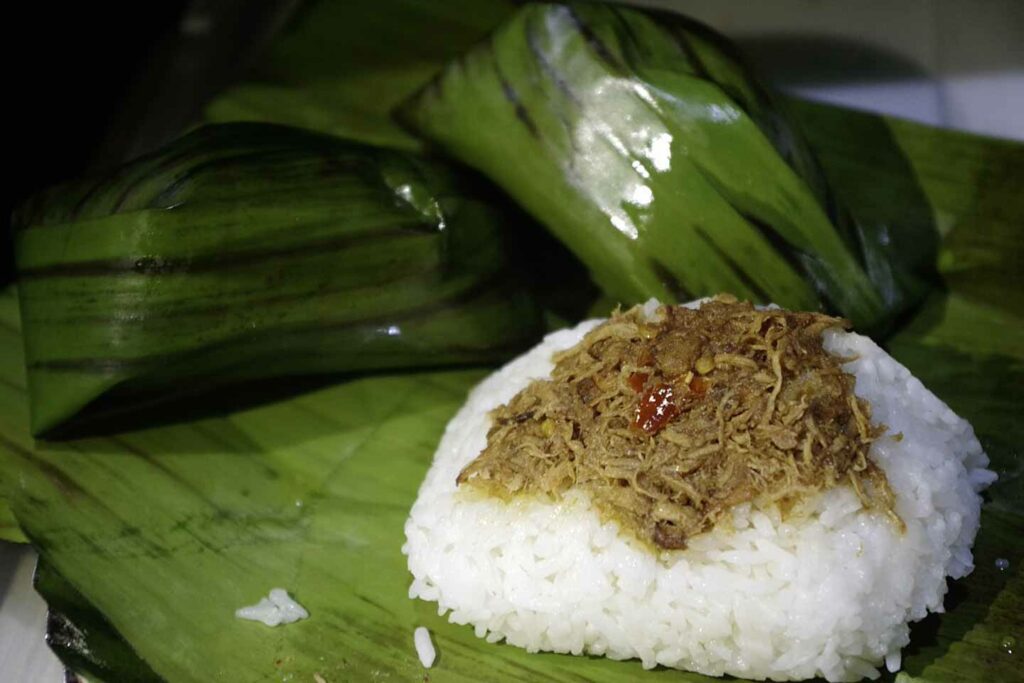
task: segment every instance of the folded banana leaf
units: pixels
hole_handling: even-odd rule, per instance
[[[382,0],[353,0],[343,3],[306,2],[257,65],[248,81],[228,90],[207,106],[207,118],[217,121],[244,120],[280,121],[406,149],[416,144],[383,113],[409,95],[446,62],[457,57],[515,12],[513,4],[498,0]],[[642,77],[657,80],[667,68],[660,58],[668,56],[668,71],[689,68],[696,57],[707,72],[703,91],[718,88],[719,103],[743,108],[742,123],[753,123],[806,187],[804,191],[825,207],[833,228],[853,249],[876,290],[884,297],[884,317],[874,331],[885,332],[885,321],[918,300],[933,281],[935,230],[931,215],[897,213],[884,222],[857,213],[853,222],[834,199],[798,133],[792,130],[786,107],[754,79],[728,46],[705,29],[669,14],[646,14],[680,46],[672,45],[659,56],[655,42],[644,41],[639,54],[627,53],[630,68],[640,70]],[[612,261],[611,272],[595,271],[602,282],[641,277],[647,264],[640,258],[639,273],[616,271],[623,263]],[[594,248],[588,232],[574,229],[569,238],[559,234],[579,252]],[[667,296],[663,282],[675,279],[662,269],[650,279],[658,280],[644,294]],[[473,136],[491,135],[490,128],[470,123]],[[804,272],[802,264],[791,260],[782,273]],[[798,301],[782,292],[772,294],[776,300],[795,305]],[[636,43],[628,36],[616,36],[612,43]],[[549,80],[548,67],[541,63],[539,79]],[[681,122],[686,119],[677,106],[670,114]],[[689,252],[673,244],[668,253]],[[543,101],[541,109],[558,103],[558,92],[553,103]],[[445,40],[430,40],[433,32],[445,36]],[[601,216],[598,225],[608,226],[609,218]],[[606,240],[613,243],[618,235],[613,230]],[[827,234],[830,228],[819,222],[818,229]],[[732,263],[716,273],[731,273]],[[687,269],[691,275],[711,268]],[[372,82],[373,97],[364,97]],[[823,285],[810,279],[813,290]],[[534,40],[528,50],[540,49]],[[740,290],[734,278],[727,283]],[[741,264],[750,255],[739,254]],[[747,291],[758,289],[749,281]],[[805,287],[803,302],[810,300]]]
[[[151,156],[132,163],[103,178],[54,189],[28,203],[17,216],[16,251],[34,434],[50,431],[76,416],[91,419],[244,380],[500,360],[537,337],[540,321],[535,304],[508,267],[501,236],[502,215],[480,195],[472,180],[440,163],[284,127],[261,124],[228,124],[198,129]]]
[[[13,291],[0,296],[0,484],[20,523],[45,560],[38,588],[52,605],[50,637],[63,660],[99,681],[161,681],[323,680],[420,679],[423,675],[410,640],[414,626],[430,627],[441,656],[429,675],[432,681],[494,679],[610,681],[646,677],[697,683],[713,680],[676,671],[641,672],[637,663],[526,652],[477,640],[470,629],[449,624],[427,603],[408,600],[401,527],[443,426],[481,372],[465,371],[363,379],[264,406],[190,423],[55,444],[33,442],[26,429],[27,403]],[[798,112],[831,179],[841,185],[855,213],[885,222],[926,208],[944,229],[939,269],[946,283],[891,341],[890,350],[975,426],[1001,478],[989,493],[975,550],[976,571],[950,587],[945,612],[914,626],[899,683],[1013,680],[1018,670],[1013,641],[1024,628],[1024,461],[1019,447],[1024,435],[1018,407],[1024,403],[1024,268],[1024,198],[1017,189],[1024,174],[1024,147],[862,114],[809,105]],[[273,585],[284,585],[311,611],[311,619],[276,630],[233,619],[233,608],[253,602]],[[837,129],[859,138],[860,145],[835,134]]]
[[[1024,145],[925,127],[912,123],[808,103],[797,103],[795,110],[834,184],[863,220],[885,225],[897,219],[903,223],[934,218],[943,237],[937,260],[944,286],[931,292],[920,310],[886,341],[890,351],[928,386],[945,389],[939,395],[974,425],[988,453],[1007,465],[991,492],[993,505],[1005,510],[1007,502],[1024,503],[1024,461],[1020,460],[1021,408],[1024,403],[1024,193]]]
[[[852,319],[862,330],[882,331],[930,287],[936,240],[932,226],[913,224],[890,230],[854,223],[831,194],[811,153],[777,101],[758,83],[721,39],[696,23],[635,10],[585,3],[524,6],[486,41],[451,64],[398,112],[402,120],[441,148],[487,174],[573,249],[608,293],[628,303],[655,296],[665,300],[684,300],[724,290],[745,298],[805,309],[826,305]]]
[[[213,122],[262,121],[296,126],[408,151],[422,146],[420,141],[396,124],[389,116],[390,110],[431,78],[443,63],[467,51],[515,9],[515,0],[307,0],[300,2],[280,0],[282,14],[293,5],[286,27],[266,49],[244,82],[232,86],[204,106],[206,119]]]
[[[0,474],[14,485],[6,492],[26,532],[60,581],[41,582],[40,589],[52,605],[51,636],[64,659],[102,681],[137,680],[198,681],[314,680],[420,679],[423,674],[412,645],[412,628],[427,625],[441,653],[430,680],[472,681],[485,669],[489,679],[614,681],[641,676],[638,663],[546,654],[534,655],[474,638],[472,629],[448,624],[430,604],[407,599],[408,577],[400,550],[403,522],[444,424],[482,372],[464,371],[361,379],[259,408],[186,424],[60,443],[34,443],[8,406],[26,398],[14,382],[0,384]],[[964,382],[980,366],[939,346],[928,360],[946,369],[928,378],[934,388],[975,421],[1004,483],[992,491],[975,549],[978,570],[951,588],[946,614],[933,616],[914,629],[900,681],[976,681],[982,668],[994,680],[1012,680],[1016,662],[1005,653],[1004,640],[1022,627],[1024,509],[1012,483],[1023,467],[1018,449],[993,447],[991,422],[977,418],[986,411],[1008,415],[1024,398],[1020,382],[993,394],[987,378]],[[234,619],[232,611],[280,584],[310,610],[311,619],[277,630]],[[948,314],[932,329],[991,335],[1000,323],[976,329],[975,321]],[[712,680],[683,672],[655,671],[644,676],[692,682]],[[1019,422],[998,439],[1024,439]],[[906,340],[920,349],[933,344],[928,335]],[[4,356],[18,355],[18,345],[0,345]],[[0,306],[11,313],[14,297],[8,292]],[[995,567],[997,557],[1010,561],[1008,572]],[[113,674],[125,671],[143,672],[137,679]]]
[[[26,428],[28,407],[14,292],[0,293],[0,493],[43,557],[39,590],[53,606],[50,637],[63,660],[98,681],[349,680],[625,680],[649,678],[709,683],[713,679],[672,671],[643,672],[635,662],[534,654],[477,640],[469,629],[448,624],[427,604],[406,599],[408,579],[400,552],[402,522],[444,423],[480,373],[462,371],[364,379],[255,408],[188,423],[55,444],[33,442]],[[1018,191],[1024,172],[1024,154],[1019,147],[824,107],[795,110],[836,191],[856,215],[890,227],[912,220],[936,221],[945,237],[939,262],[949,293],[938,290],[892,341],[891,349],[943,398],[974,423],[1002,478],[984,509],[974,575],[952,584],[945,615],[934,615],[914,628],[899,682],[1013,680],[1019,669],[1011,638],[1024,631],[1024,545],[1020,406],[1024,400],[1020,259],[1024,249],[1024,196]],[[344,7],[420,6],[416,26],[405,25],[406,41],[381,42],[377,50],[395,53],[388,69],[344,94],[351,100],[395,97],[406,66],[399,56],[416,39],[438,42],[426,3],[415,0],[314,4]],[[296,100],[293,109],[277,94],[306,92],[308,84],[333,78],[332,65],[312,54],[275,64],[278,83],[245,114],[259,119],[270,102],[285,117],[333,108],[315,98]],[[232,619],[233,608],[252,602],[274,585],[286,585],[311,611],[311,619],[277,630]],[[412,644],[412,627],[430,627],[441,656],[429,673],[420,668]],[[451,15],[446,0],[429,3],[443,20],[472,25],[478,14]],[[366,123],[396,141],[402,137],[374,108]],[[319,73],[318,79],[280,81],[285,74]],[[1010,561],[1006,572],[994,566],[996,557]],[[325,37],[333,28],[310,21]],[[407,66],[424,70],[419,57]]]

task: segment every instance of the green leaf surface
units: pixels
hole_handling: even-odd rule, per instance
[[[583,3],[563,5],[526,5],[476,48],[454,61],[397,112],[402,121],[447,152],[486,174],[573,249],[608,293],[629,304],[654,296],[664,300],[685,300],[726,290],[745,298],[801,309],[815,308],[822,301],[853,320],[861,329],[880,330],[921,297],[934,263],[935,233],[928,224],[899,225],[903,242],[894,246],[870,228],[850,223],[845,209],[834,202],[813,158],[783,110],[718,35],[690,21],[628,9]]]
[[[475,193],[472,181],[439,163],[293,129],[265,124],[226,124],[198,129],[155,154],[132,163],[103,178],[57,188],[28,203],[19,213],[16,251],[34,432],[50,431],[86,409],[91,419],[242,381],[382,369],[496,361],[533,341],[540,332],[540,313],[505,258],[499,210]]]
[[[458,141],[476,147],[463,156],[492,175],[579,254],[616,299],[628,301],[655,295],[668,298],[725,289],[804,308],[822,295],[859,323],[884,327],[889,318],[919,298],[931,275],[934,228],[930,223],[905,222],[899,226],[902,241],[892,242],[873,224],[852,223],[831,197],[812,155],[791,128],[784,108],[712,34],[668,15],[652,14],[659,26],[637,19],[641,14],[583,6],[578,15],[616,14],[627,18],[607,36],[588,23],[588,36],[622,46],[621,63],[580,72],[562,42],[544,46],[534,24],[526,44],[511,48],[513,72],[502,74],[535,118],[535,126],[549,144],[525,156],[517,151],[534,147],[535,139],[518,139],[519,121],[487,112],[490,125],[477,126],[478,112],[505,89],[492,81],[483,100],[474,92],[435,114],[440,121],[427,132],[446,138],[471,130],[473,139]],[[215,99],[206,112],[211,120],[261,120],[287,122],[338,135],[404,148],[414,143],[388,116],[389,108],[420,87],[441,66],[483,39],[514,8],[507,2],[384,0],[388,8],[361,0],[349,3],[307,2],[244,83]],[[627,152],[611,138],[629,141],[628,126],[651,121],[666,135],[674,134],[674,167],[667,173],[651,168],[650,150]],[[605,137],[603,158],[579,158],[578,150],[566,150],[561,129],[574,126],[579,135]],[[545,156],[573,167],[552,179],[522,165],[501,162],[510,153],[535,160],[531,165],[545,170]],[[617,173],[596,173],[628,187],[587,187],[587,164],[620,167]],[[643,236],[640,256],[629,257],[628,238],[607,227],[610,222],[622,227],[631,221]],[[588,97],[596,73],[618,83],[617,92]],[[635,192],[649,193],[658,200],[646,208],[634,206]],[[675,211],[681,203],[690,221],[679,227]],[[629,90],[630,84],[647,88],[648,100]],[[853,244],[859,252],[859,264],[845,253]],[[640,123],[622,122],[626,107]],[[638,165],[654,178],[634,178]],[[644,227],[652,218],[655,227],[649,240]],[[557,12],[559,8],[527,9],[522,12]]]
[[[217,96],[206,108],[207,121],[261,121],[288,124],[398,149],[416,149],[421,143],[390,119],[390,110],[429,79],[441,64],[466,50],[481,39],[514,8],[513,3],[506,0],[346,0],[342,2],[305,2],[259,61],[246,81]]]
[[[98,617],[82,604],[93,605],[113,629],[91,652],[104,661],[123,649],[114,637],[119,634],[159,676],[172,681],[279,680],[288,674],[308,681],[316,672],[328,680],[363,680],[373,672],[403,680],[422,676],[410,638],[415,625],[430,627],[441,654],[431,680],[475,680],[484,666],[493,679],[614,680],[642,674],[638,663],[534,654],[477,640],[470,629],[446,624],[429,604],[407,599],[408,577],[400,550],[404,518],[445,423],[482,372],[460,371],[358,380],[263,407],[192,423],[57,444],[33,443],[22,425],[0,422],[3,439],[0,472],[19,475],[11,497],[20,521],[48,564],[81,594],[73,626]],[[943,671],[967,672],[984,660],[996,673],[1013,671],[999,659],[1002,634],[1019,628],[1020,565],[1022,561],[1020,499],[986,511],[976,550],[979,571],[953,588],[949,612],[918,627],[904,669],[927,680],[952,681]],[[310,619],[278,630],[234,619],[233,611],[279,585],[287,588],[312,614]],[[698,681],[697,675],[658,670],[643,677]],[[995,557],[1010,558],[1011,572],[995,570]],[[24,394],[2,385],[6,400],[24,400]],[[6,344],[0,352],[16,356],[18,348]],[[15,299],[8,293],[0,303],[11,308]]]
[[[897,217],[904,223],[934,221],[943,236],[937,263],[945,288],[932,294],[921,308],[888,342],[889,350],[975,427],[1002,478],[989,492],[994,504],[1008,510],[1024,500],[1024,462],[1020,455],[1022,407],[1024,403],[1024,192],[1024,145],[939,129],[908,122],[808,103],[793,102],[794,108],[832,183],[863,222],[890,227]]]
[[[1024,240],[1020,239],[1024,212],[1024,144],[982,137],[824,105],[793,101],[792,108],[817,154],[833,187],[862,223],[887,228],[893,244],[904,238],[894,227],[934,223],[942,239],[937,264],[947,285],[973,304],[1019,318],[1024,316]],[[1008,324],[997,338],[980,336],[965,339],[965,344],[1002,344],[1005,351],[1022,350],[1020,328]],[[896,251],[911,250],[913,245],[903,244]]]
[[[57,444],[34,441],[29,435],[22,349],[15,294],[0,293],[0,493],[45,559],[38,588],[63,618],[51,633],[73,626],[85,636],[56,648],[66,662],[106,681],[86,654],[119,672],[111,680],[131,680],[131,670],[171,681],[276,681],[417,680],[591,680],[712,680],[666,669],[644,672],[637,663],[546,654],[536,655],[474,639],[471,629],[447,624],[428,603],[408,601],[401,526],[445,422],[483,371],[451,371],[361,379],[252,408],[227,410],[217,417]],[[975,426],[1001,478],[988,495],[975,551],[977,571],[950,586],[945,612],[914,626],[899,680],[941,683],[1017,680],[1024,623],[1024,452],[1022,345],[1024,162],[1021,147],[834,108],[794,103],[794,111],[839,198],[875,238],[887,234],[897,246],[905,236],[895,226],[939,227],[943,240],[938,264],[945,282],[891,340],[888,349]],[[219,101],[248,117],[303,125],[401,147],[416,144],[383,115],[423,74],[487,31],[472,12],[488,3],[364,0],[348,3],[316,3],[291,28],[321,32],[321,45],[303,54],[301,39],[266,63],[265,83],[233,91]],[[394,55],[366,77],[353,65],[336,91],[325,49],[336,47],[332,59],[351,64],[322,10],[371,21],[380,12],[379,31],[401,32],[405,39],[373,41],[381,33],[362,36],[364,65]],[[233,619],[232,612],[280,584],[311,611],[311,619],[278,629]],[[417,664],[411,630],[420,624],[431,629],[440,654],[434,669],[426,672]],[[448,33],[431,31],[435,12],[469,31]],[[382,11],[394,2],[416,10],[403,15]],[[405,50],[424,50],[418,63],[401,57]],[[317,61],[328,71],[301,77]],[[1007,637],[1017,638],[1015,655],[1002,645]],[[360,23],[353,19],[346,28],[358,39]],[[996,558],[1009,559],[1009,570],[996,569]],[[403,29],[397,15],[417,19]],[[343,14],[346,4],[362,14]]]
[[[25,377],[23,354],[19,351],[15,353],[16,348],[21,342],[21,328],[18,308],[13,299],[14,292],[9,288],[3,292],[3,297],[12,301],[4,305],[0,305],[0,347],[8,351],[0,354],[0,383],[4,384],[8,391],[0,394],[0,412],[7,416],[14,424],[26,424],[28,420],[27,403],[24,399]],[[16,485],[15,472],[0,474],[0,541],[23,543],[27,541],[14,515],[8,499],[9,488]]]
[[[481,664],[500,677],[532,679],[553,675],[609,680],[636,669],[635,664],[529,655],[519,649],[487,646],[468,630],[446,624],[428,604],[409,600],[400,529],[445,423],[481,372],[462,371],[358,380],[270,406],[185,425],[56,444],[33,444],[26,432],[4,423],[5,443],[0,470],[24,475],[13,497],[18,516],[48,564],[78,590],[164,679],[179,681],[277,680],[288,674],[309,681],[316,672],[329,681],[362,679],[372,672],[405,680],[423,675],[410,636],[415,625],[430,626],[441,654],[434,680],[475,680]],[[311,619],[278,630],[233,618],[234,608],[254,602],[277,584],[284,586],[311,612]]]
[[[18,421],[0,424],[7,452],[0,471],[29,478],[27,487],[13,492],[32,536],[48,560],[83,588],[77,618],[93,620],[91,632],[103,635],[88,650],[115,659],[125,653],[120,634],[137,647],[146,664],[168,680],[272,680],[319,673],[328,681],[362,679],[374,672],[402,679],[420,676],[411,646],[410,629],[422,623],[432,629],[441,654],[432,680],[471,680],[483,666],[497,679],[599,680],[626,677],[698,681],[702,677],[670,671],[641,672],[637,664],[531,654],[475,640],[469,629],[446,625],[427,604],[406,600],[400,526],[443,424],[479,373],[462,372],[364,380],[229,417],[115,437],[34,448]],[[989,495],[975,549],[977,569],[967,580],[952,583],[945,613],[915,625],[900,680],[947,681],[1012,680],[1017,664],[1002,643],[1021,631],[1024,549],[1021,544],[1024,465],[1020,454],[1022,389],[1020,308],[1011,305],[1022,283],[1009,276],[986,292],[958,285],[977,282],[989,267],[1009,272],[1024,246],[1014,214],[1023,215],[1007,183],[991,182],[969,194],[956,189],[973,178],[939,163],[950,134],[846,112],[849,127],[868,123],[907,152],[873,158],[892,144],[841,151],[816,142],[827,171],[849,170],[843,187],[860,196],[859,212],[907,211],[910,204],[871,199],[892,192],[888,182],[875,186],[864,180],[866,167],[891,182],[904,182],[906,165],[915,169],[917,197],[946,219],[943,272],[955,290],[937,293],[889,344],[890,350],[975,426],[1001,477]],[[276,631],[230,619],[229,612],[277,584],[286,584],[314,615],[306,622]],[[15,310],[10,293],[0,311],[9,344],[2,348],[5,416],[25,417]],[[1019,147],[952,136],[965,150],[999,152],[1008,178],[1024,165]],[[205,623],[211,620],[231,632],[229,650],[210,649]],[[274,661],[234,657],[235,649],[259,653],[270,646]],[[208,600],[239,581],[245,588],[222,602]],[[291,508],[312,491],[316,505]],[[142,507],[134,491],[153,492]],[[182,611],[165,611],[187,594]],[[1010,570],[999,571],[995,559],[1008,559]],[[98,492],[96,504],[77,489]],[[81,663],[81,656],[68,651],[65,661]],[[94,621],[101,615],[110,620],[106,629]],[[169,638],[182,647],[165,648]]]
[[[5,499],[0,499],[0,541],[5,541],[15,543],[27,543],[28,541],[17,522],[9,503]]]

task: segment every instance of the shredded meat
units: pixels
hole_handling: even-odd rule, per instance
[[[849,483],[864,502],[893,516],[892,494],[884,474],[868,457],[869,445],[884,430],[870,423],[870,405],[853,395],[854,380],[822,346],[821,334],[826,328],[849,325],[846,321],[816,313],[761,310],[723,295],[695,310],[664,306],[650,322],[639,307],[617,314],[590,332],[578,345],[557,355],[551,380],[535,381],[493,413],[487,446],[458,476],[458,483],[503,498],[533,494],[556,498],[574,486],[587,491],[598,511],[643,542],[665,549],[684,548],[688,538],[711,529],[737,504],[747,502],[778,503],[785,511],[808,494]]]

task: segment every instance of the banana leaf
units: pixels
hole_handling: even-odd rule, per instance
[[[0,471],[19,480],[8,494],[23,527],[48,564],[82,596],[68,621],[55,620],[64,633],[80,630],[98,635],[93,641],[64,638],[65,661],[76,662],[75,642],[104,663],[134,651],[138,657],[117,666],[150,667],[157,678],[174,681],[231,681],[293,676],[297,679],[362,680],[373,675],[405,679],[422,676],[410,638],[415,625],[429,626],[441,653],[431,680],[476,680],[484,667],[491,679],[614,680],[641,675],[637,663],[533,654],[475,639],[471,629],[449,625],[427,604],[406,598],[408,579],[401,554],[402,524],[443,426],[481,372],[452,371],[357,380],[266,406],[187,424],[53,444],[33,443],[25,429],[2,412]],[[1017,663],[1003,651],[1003,640],[1021,627],[1024,508],[1012,489],[1002,486],[992,492],[975,550],[978,571],[952,587],[945,614],[933,616],[915,628],[904,666],[906,675],[929,681],[976,680],[981,667],[995,680],[1010,680]],[[250,603],[274,585],[284,585],[311,611],[311,619],[277,630],[234,619],[233,608]],[[962,385],[962,375],[933,388],[977,410],[1012,407],[1023,398],[1019,383],[997,396]],[[990,449],[996,467],[1006,482],[1022,470],[1019,451]],[[701,676],[659,669],[645,676],[699,682]],[[25,394],[5,383],[0,386],[3,404],[25,401]],[[9,344],[0,348],[4,356],[18,355],[19,347]],[[107,622],[91,629],[78,626],[101,617]],[[996,569],[998,557],[1010,560],[1010,571]],[[15,301],[10,292],[0,302],[9,312]],[[948,316],[938,327],[957,327],[959,320]],[[945,368],[959,367],[957,356],[945,359]],[[1023,436],[1016,424],[1010,438]]]
[[[19,527],[8,502],[5,500],[0,499],[0,541],[5,541],[15,543],[26,543],[27,539]]]
[[[440,65],[472,47],[515,9],[513,0],[322,0],[299,3],[285,29],[269,46],[243,82],[225,90],[205,106],[205,118],[212,122],[261,121],[292,125],[399,149],[419,149],[422,143],[396,124],[389,115],[391,109],[432,77]]]
[[[1009,501],[1024,502],[1024,468],[1010,466],[1020,449],[1021,407],[1024,403],[1024,194],[1024,145],[986,138],[809,103],[793,103],[802,125],[824,164],[830,179],[862,219],[886,226],[897,215],[902,222],[934,220],[943,238],[937,259],[944,287],[931,293],[919,312],[888,340],[889,349],[929,386],[947,387],[941,397],[975,425],[989,454],[1008,463],[1002,477],[991,491],[1005,491],[1002,497],[993,497],[993,503],[1004,508]]]
[[[31,440],[14,292],[0,293],[0,492],[44,558],[39,590],[57,609],[51,636],[74,628],[83,636],[59,651],[64,661],[100,680],[128,680],[126,671],[152,671],[154,681],[325,680],[431,679],[436,680],[710,680],[664,669],[644,673],[636,663],[526,653],[476,640],[469,629],[448,625],[425,603],[407,601],[400,527],[443,424],[481,372],[459,371],[363,379],[259,407],[186,423],[55,444]],[[951,585],[946,614],[933,615],[913,629],[900,681],[1013,680],[1020,670],[1004,642],[1022,632],[1024,498],[1019,411],[1024,392],[1020,376],[1020,262],[1024,200],[1019,191],[1024,165],[1020,147],[834,109],[809,106],[794,109],[834,188],[855,215],[893,226],[909,217],[937,223],[945,237],[939,261],[945,284],[893,339],[889,348],[976,426],[1002,477],[984,510],[974,575]],[[228,613],[284,583],[313,613],[309,620],[276,630],[231,619]],[[435,668],[424,673],[412,650],[411,631],[416,624],[430,627],[441,654]],[[434,41],[429,10],[422,10],[419,34]],[[87,667],[85,654],[116,668],[120,675]],[[396,54],[393,74],[402,73],[395,42],[385,46]],[[373,125],[397,137],[389,123],[375,119]],[[997,570],[994,558],[1009,559],[1009,571]],[[381,8],[388,0],[347,4]],[[354,86],[349,97],[369,99]]]
[[[200,128],[160,151],[99,179],[57,188],[29,202],[16,217],[16,245],[33,433],[48,432],[77,417],[77,424],[232,383],[293,376],[500,360],[537,337],[541,327],[538,309],[507,263],[500,224],[504,218],[468,177],[438,163],[285,127],[242,123]]]
[[[470,629],[447,624],[428,603],[407,600],[401,525],[443,425],[481,371],[462,371],[362,379],[257,408],[185,424],[54,444],[32,441],[25,428],[26,406],[14,295],[8,291],[0,301],[0,470],[13,510],[45,561],[40,589],[55,608],[51,637],[80,633],[57,648],[66,662],[107,681],[92,660],[121,671],[152,672],[137,680],[223,681],[322,677],[327,681],[423,677],[410,640],[414,626],[429,627],[441,653],[430,680],[505,680],[711,680],[666,669],[643,673],[638,664],[525,652],[475,639]],[[1024,460],[1019,447],[1024,434],[1018,411],[1024,396],[1020,258],[1024,252],[1024,198],[1016,191],[1024,168],[1022,147],[851,112],[810,108],[800,116],[832,179],[858,202],[853,211],[882,220],[920,208],[891,202],[894,183],[940,219],[944,237],[939,265],[948,289],[934,291],[927,304],[890,340],[889,349],[975,426],[1001,479],[988,493],[971,577],[951,584],[945,614],[933,615],[913,628],[899,681],[1013,680],[1019,669],[1012,643],[1024,626]],[[312,612],[309,620],[276,630],[232,619],[233,608],[250,603],[274,585],[285,585]],[[862,137],[858,146],[836,137],[829,122]],[[1000,571],[996,559],[1007,559],[1010,568]]]
[[[574,250],[607,292],[629,304],[654,296],[664,300],[686,300],[720,291],[800,309],[811,309],[823,304],[844,314],[862,329],[879,332],[921,298],[931,283],[936,237],[931,225],[914,223],[882,232],[853,222],[831,194],[810,151],[773,96],[763,88],[719,37],[695,23],[637,10],[583,3],[564,5],[525,5],[480,45],[453,62],[398,111],[400,119],[444,150],[487,174]]]
[[[0,471],[0,541],[19,543],[27,542],[14,514],[8,499],[8,487],[15,485],[13,474]],[[0,353],[0,381],[19,394],[23,394],[25,390],[25,372],[22,354]],[[0,306],[0,348],[9,349],[21,343],[22,338],[20,320],[16,306]],[[24,424],[28,423],[27,402],[19,399],[13,403],[5,403],[0,408],[14,422],[20,421]]]

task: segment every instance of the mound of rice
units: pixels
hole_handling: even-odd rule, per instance
[[[550,376],[553,353],[574,346],[600,319],[556,333],[479,384],[448,426],[405,527],[412,597],[436,602],[453,623],[473,625],[478,636],[536,651],[601,655],[616,659],[639,658],[644,667],[667,666],[708,674],[786,680],[823,676],[832,682],[877,677],[881,662],[896,671],[909,636],[909,623],[941,609],[947,577],[960,578],[973,570],[971,546],[979,525],[980,490],[996,479],[971,427],[867,337],[839,331],[825,332],[825,349],[838,356],[858,358],[843,367],[856,377],[856,394],[872,403],[874,421],[889,428],[872,446],[872,458],[884,470],[896,497],[896,511],[907,526],[903,534],[883,515],[866,510],[849,486],[837,487],[810,501],[811,515],[783,520],[778,511],[744,504],[733,509],[734,530],[716,529],[691,539],[688,549],[655,555],[600,519],[585,495],[574,490],[555,503],[523,498],[509,504],[456,489],[456,476],[486,445],[490,410],[506,402],[535,379]]]

